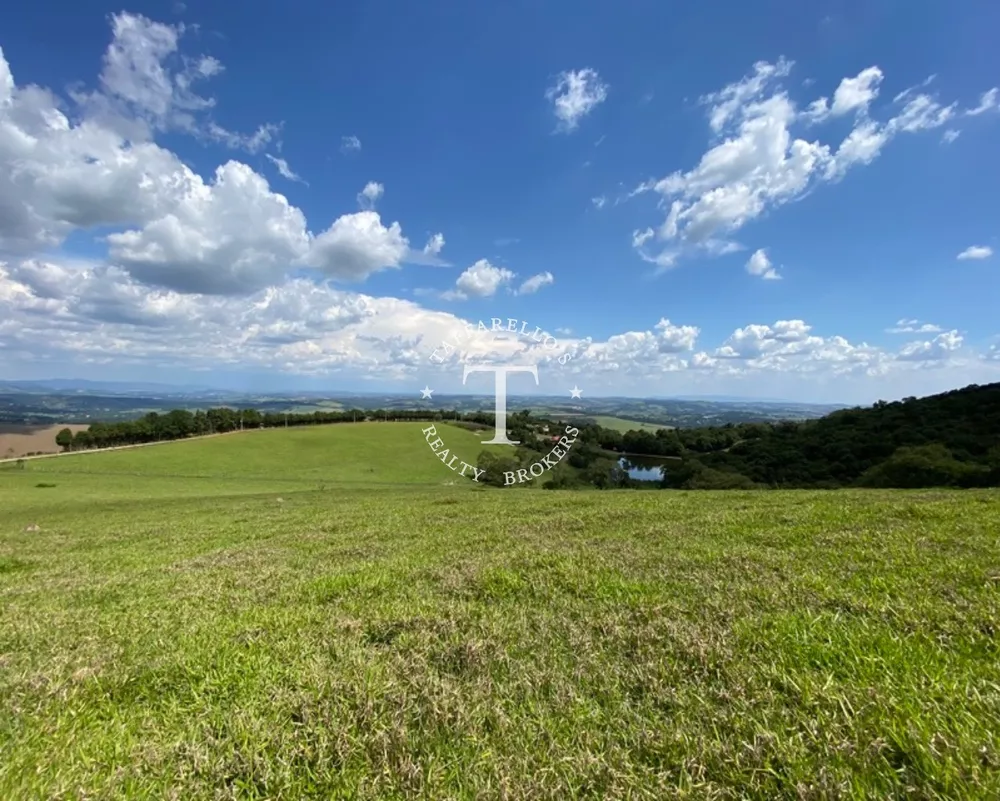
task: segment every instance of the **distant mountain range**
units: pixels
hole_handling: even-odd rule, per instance
[[[780,398],[758,397],[723,395],[672,395],[668,396],[651,396],[651,399],[666,400],[725,403],[779,404],[787,406],[793,405],[816,406],[821,406],[833,408],[846,408],[851,404],[831,403],[803,403]]]
[[[347,397],[351,398],[372,397],[395,398],[403,394],[397,392],[292,390],[224,390],[203,385],[180,385],[155,382],[103,381],[54,378],[35,380],[0,380],[0,392],[51,393],[80,393],[122,395],[148,394],[164,396],[193,395],[223,397],[275,396],[279,397],[326,398]],[[830,403],[806,403],[777,398],[756,398],[744,396],[718,395],[677,395],[665,396],[657,395],[644,398],[620,398],[622,400],[649,400],[693,402],[750,404],[777,404],[787,407],[806,407],[830,409],[845,408],[850,404]],[[439,393],[440,397],[465,397],[469,396]],[[603,397],[604,402],[619,398]]]
[[[0,391],[47,392],[100,392],[130,394],[146,393],[167,394],[180,394],[212,392],[210,387],[191,385],[176,385],[147,382],[130,382],[96,381],[81,379],[57,379],[39,380],[0,380]]]
[[[493,394],[461,394],[435,393],[433,400],[423,400],[418,392],[238,390],[215,389],[198,385],[176,385],[154,382],[100,381],[83,379],[0,380],[0,424],[42,424],[108,422],[134,419],[151,412],[164,413],[174,409],[196,410],[223,407],[257,410],[266,413],[312,413],[343,409],[381,410],[386,413],[434,408],[465,412],[494,410]],[[541,415],[593,420],[602,424],[687,428],[716,425],[819,418],[843,407],[837,405],[758,400],[719,395],[712,399],[593,397],[572,399],[564,395],[519,395],[508,398],[508,409],[527,409]]]

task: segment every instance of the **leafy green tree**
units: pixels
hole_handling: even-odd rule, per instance
[[[990,486],[1000,486],[1000,445],[996,445],[989,452],[987,458],[987,464],[989,471],[987,481]]]
[[[686,458],[681,461],[672,462],[663,466],[661,485],[664,488],[673,488],[677,489],[685,487],[701,472],[706,468],[695,458]]]
[[[241,411],[241,414],[244,428],[261,428],[263,425],[263,418],[259,411],[252,409],[246,409]]]
[[[486,471],[479,482],[494,486],[518,486],[517,481],[513,484],[507,484],[505,474],[510,473],[516,474],[517,470],[522,468],[522,462],[513,454],[508,455],[492,450],[483,450],[477,460],[477,468]]]
[[[587,466],[582,472],[583,479],[599,489],[606,489],[624,486],[628,479],[627,472],[620,467],[617,460],[606,458],[599,458]]]
[[[985,483],[988,472],[986,468],[958,461],[946,447],[938,442],[928,445],[899,448],[890,458],[866,471],[858,482],[861,486],[891,488],[917,488],[941,486],[973,486],[980,483]]]
[[[560,465],[553,470],[549,479],[543,486],[543,489],[549,490],[572,489],[577,489],[587,486],[578,476],[576,471],[565,465]]]
[[[73,431],[67,427],[57,433],[55,440],[56,444],[64,451],[70,450],[73,444],[74,436]]]
[[[752,489],[757,486],[750,478],[739,473],[717,470],[709,468],[704,468],[696,473],[682,485],[686,489],[714,489],[718,490],[743,489]]]

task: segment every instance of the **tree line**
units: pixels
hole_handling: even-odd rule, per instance
[[[451,420],[491,426],[495,416],[477,412],[464,415],[454,410],[394,410],[384,409],[366,410],[320,411],[304,413],[280,412],[264,412],[254,409],[235,409],[220,407],[194,411],[177,409],[164,413],[151,412],[135,420],[116,422],[95,422],[86,429],[75,432],[68,428],[61,430],[56,437],[56,444],[65,451],[73,451],[183,439],[191,437],[255,429],[372,421],[440,421]]]

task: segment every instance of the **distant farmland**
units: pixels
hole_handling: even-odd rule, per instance
[[[624,433],[631,430],[642,430],[649,431],[653,433],[661,429],[674,429],[672,425],[638,421],[610,416],[595,416],[591,418],[597,425]]]
[[[631,430],[644,430],[653,433],[661,429],[672,429],[676,427],[668,424],[636,420],[613,416],[588,414],[583,412],[568,412],[557,410],[549,410],[543,409],[538,411],[539,414],[551,416],[573,422],[578,425],[588,423],[593,423],[606,428],[624,433]]]
[[[17,458],[32,453],[54,453],[60,450],[55,441],[57,433],[64,428],[69,428],[75,432],[87,429],[88,425],[36,425],[0,424],[0,459]]]

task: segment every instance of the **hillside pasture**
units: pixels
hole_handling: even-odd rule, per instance
[[[342,425],[247,433],[132,450],[41,459],[0,477],[0,798],[477,798],[790,799],[853,798],[994,799],[1000,796],[1000,697],[996,627],[1000,614],[1000,494],[994,491],[535,492],[452,485],[415,424]],[[478,453],[480,435],[447,426],[449,439]]]
[[[461,478],[454,471],[447,469],[431,450],[423,431],[433,424],[451,451],[472,464],[486,447],[480,441],[490,437],[445,423],[389,423],[367,422],[252,430],[215,437],[194,438],[147,447],[78,454],[32,462],[32,470],[43,474],[86,473],[114,476],[292,483],[300,482],[312,488],[321,485],[440,485]]]

